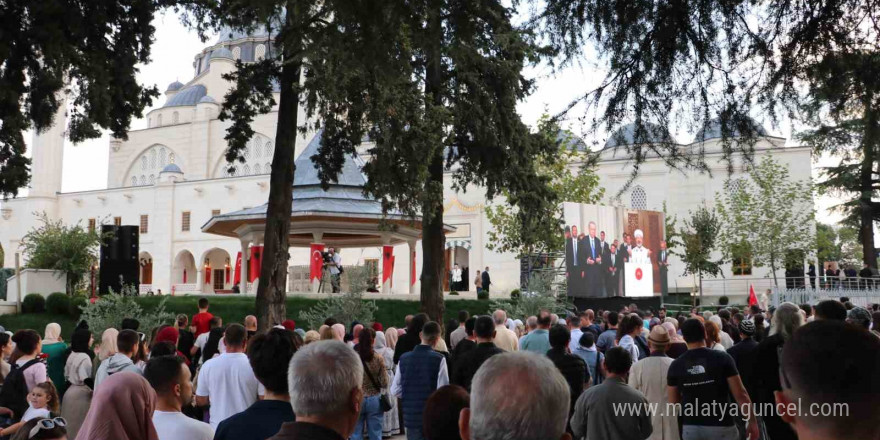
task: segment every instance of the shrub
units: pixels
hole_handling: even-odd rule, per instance
[[[331,317],[342,323],[349,323],[356,320],[362,323],[369,323],[374,321],[374,313],[379,309],[374,301],[367,301],[363,300],[363,293],[359,292],[334,294],[320,301],[314,306],[306,310],[300,311],[298,319],[307,323],[311,329],[318,329],[325,319]]]
[[[449,295],[452,296],[458,296],[460,292],[452,290],[454,291],[450,291]]]
[[[512,300],[516,300],[520,298],[521,296],[521,291],[519,289],[515,289],[510,292],[510,297]]]
[[[47,311],[52,314],[68,315],[70,311],[70,306],[71,300],[65,293],[55,292],[48,296],[45,303]]]
[[[489,292],[486,290],[482,290],[478,292],[477,297],[477,298],[481,300],[485,300],[489,299]]]
[[[726,296],[721,296],[719,299],[719,305],[725,306],[728,305],[729,301],[729,298]]]
[[[69,309],[68,314],[78,321],[82,313],[82,308],[88,306],[89,302],[88,297],[84,295],[77,295],[72,297],[69,304]]]
[[[94,303],[88,303],[83,309],[81,318],[87,322],[91,331],[96,335],[102,334],[104,330],[111,327],[118,328],[124,318],[136,318],[140,323],[140,328],[148,331],[162,324],[171,324],[175,315],[166,311],[165,307],[168,297],[161,298],[155,309],[146,311],[142,308],[134,296],[125,296],[115,293],[111,289],[110,293],[101,297]]]
[[[25,296],[23,300],[21,305],[23,313],[41,313],[45,312],[46,308],[46,301],[44,297],[40,294],[36,293],[32,293]]]

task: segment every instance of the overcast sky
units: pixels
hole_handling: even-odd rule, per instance
[[[203,44],[196,34],[184,27],[174,13],[158,14],[153,22],[156,29],[155,41],[152,48],[152,62],[141,67],[139,78],[142,83],[157,86],[162,93],[170,82],[177,80],[185,83],[191,79],[193,71],[192,64],[194,55],[215,41],[215,36]],[[527,124],[534,124],[545,111],[556,113],[565,107],[578,93],[593,87],[602,79],[602,73],[594,63],[586,62],[579,66],[575,66],[554,74],[545,66],[530,67],[525,74],[537,80],[537,87],[533,94],[519,105],[519,110]],[[68,142],[65,147],[62,190],[66,192],[106,188],[108,161],[108,136],[75,145]],[[836,222],[841,216],[827,212],[828,208],[838,202],[834,198],[820,197],[817,201],[817,218],[824,222]],[[577,121],[584,111],[577,109],[569,113],[568,128],[579,135],[587,128]],[[791,130],[787,121],[780,127],[770,127],[768,121],[762,121],[771,134],[789,138]],[[672,135],[680,141],[692,140],[693,133],[673,131]],[[140,119],[133,122],[131,129],[146,128],[146,119]],[[814,165],[813,175],[817,176],[817,167],[831,163],[826,158]],[[164,102],[163,95],[152,104],[155,108]],[[601,139],[586,137],[587,144]],[[30,142],[30,133],[26,137]]]

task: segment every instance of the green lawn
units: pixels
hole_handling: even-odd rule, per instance
[[[64,338],[68,341],[77,322],[70,316],[41,313],[37,314],[0,315],[0,325],[11,331],[29,328],[42,333],[47,323],[56,322],[61,325]],[[210,312],[223,318],[225,323],[242,322],[245,316],[255,313],[254,297],[211,297]],[[402,327],[404,318],[408,314],[419,313],[419,302],[399,300],[375,300],[378,307],[375,318],[387,328],[388,326]],[[489,300],[446,300],[446,320],[454,318],[459,310],[467,310],[472,314],[485,314],[489,308]],[[184,313],[191,317],[197,310],[197,296],[167,297],[166,310],[175,314]],[[295,320],[301,310],[307,310],[320,300],[297,297],[287,299],[287,315]],[[138,301],[145,310],[154,309],[162,297],[139,297]],[[307,325],[303,322],[297,325]]]

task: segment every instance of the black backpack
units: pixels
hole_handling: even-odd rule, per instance
[[[8,408],[13,411],[13,420],[19,420],[28,408],[27,396],[29,392],[23,372],[30,367],[43,361],[37,357],[20,366],[13,364],[9,373],[5,379],[0,394],[0,406]]]

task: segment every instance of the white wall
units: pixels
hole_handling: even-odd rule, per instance
[[[21,279],[21,292],[22,300],[27,294],[36,293],[46,297],[55,292],[66,292],[66,283],[67,277],[65,272],[42,269],[25,269],[20,271]],[[12,302],[17,301],[19,279],[15,274],[7,279],[7,301]]]

